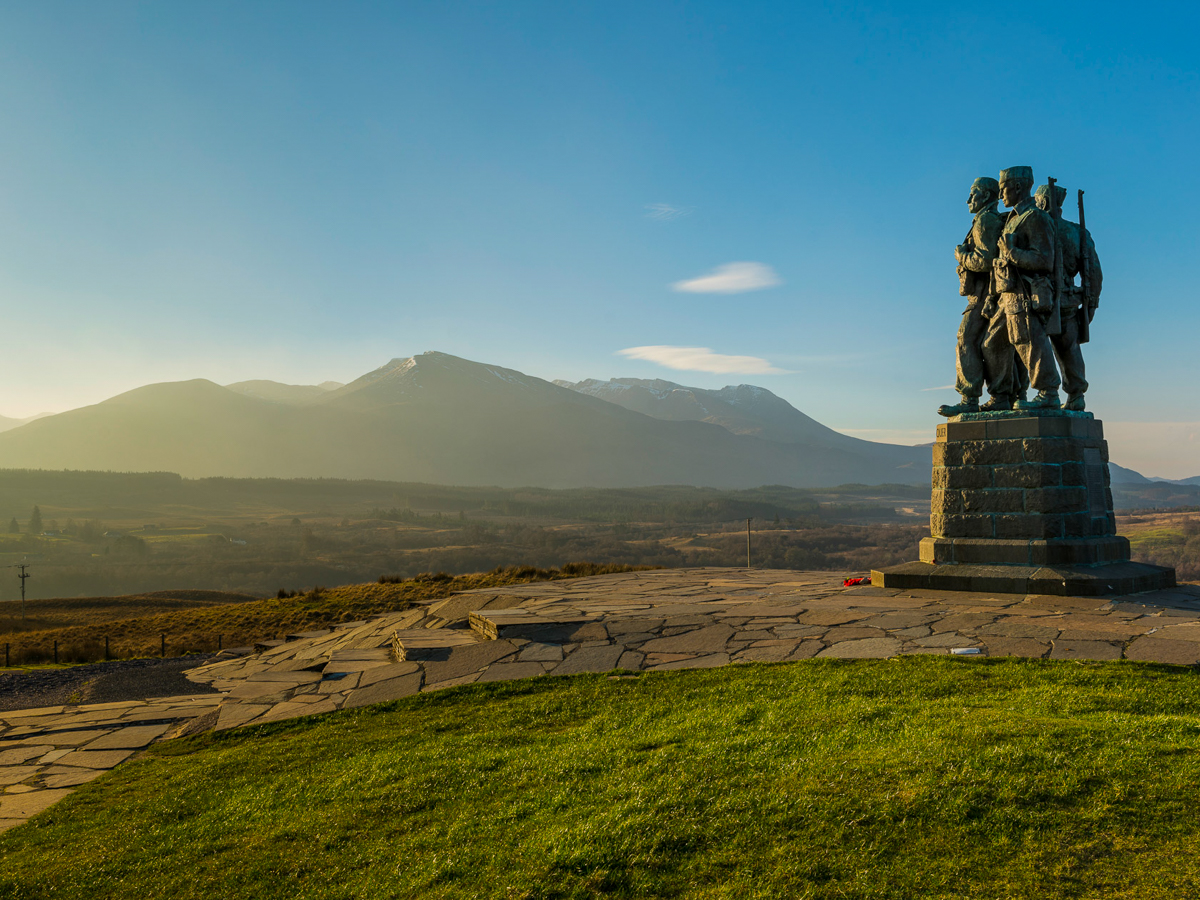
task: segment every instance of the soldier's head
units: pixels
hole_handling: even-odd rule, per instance
[[[989,177],[980,177],[975,179],[971,187],[967,203],[970,213],[977,214],[990,208],[994,209],[999,196],[999,184],[996,180]]]
[[[1028,198],[1034,183],[1032,167],[1027,166],[1014,166],[1001,171],[999,179],[1000,193],[1001,198],[1006,206],[1012,208]]]
[[[1036,205],[1042,210],[1046,212],[1052,212],[1049,200],[1048,184],[1039,185],[1034,195]],[[1066,188],[1055,184],[1055,195],[1057,207],[1061,210],[1067,194]]]

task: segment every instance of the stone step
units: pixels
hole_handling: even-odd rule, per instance
[[[454,648],[476,643],[480,640],[473,631],[462,629],[407,629],[393,632],[392,651],[397,662],[416,661],[441,661],[447,659]]]
[[[600,621],[598,617],[582,615],[577,612],[556,612],[551,609],[514,608],[470,612],[469,621],[471,629],[485,639],[518,638],[550,643],[565,643],[574,640],[579,630]]]
[[[282,640],[261,640],[255,642],[253,645],[255,652],[262,652],[282,645],[286,642]]]

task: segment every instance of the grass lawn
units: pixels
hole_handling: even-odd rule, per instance
[[[172,742],[86,786],[40,817],[0,837],[0,896],[30,898],[440,898],[713,897],[746,898],[1185,898],[1200,893],[1200,678],[1193,670],[1140,664],[908,657],[896,660],[814,661],[613,677],[598,675],[467,686],[374,707]]]

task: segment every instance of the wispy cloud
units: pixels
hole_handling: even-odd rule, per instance
[[[732,294],[764,289],[782,284],[782,280],[770,266],[759,262],[747,261],[729,263],[719,266],[711,272],[697,278],[675,282],[671,285],[674,291],[697,293],[719,293]]]
[[[618,355],[631,359],[645,360],[676,370],[705,372],[719,374],[787,374],[787,370],[774,367],[765,359],[749,356],[737,356],[714,353],[711,349],[699,347],[681,347],[665,345],[654,345],[629,348],[618,351]]]
[[[693,211],[693,207],[679,207],[664,203],[654,203],[645,205],[646,213],[646,217],[652,219],[660,221],[670,221],[688,215]]]
[[[956,386],[952,384],[942,386],[919,389],[923,392],[927,392],[946,390],[954,390]]]

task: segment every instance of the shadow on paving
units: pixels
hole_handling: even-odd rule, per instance
[[[195,683],[184,677],[183,671],[211,660],[212,655],[194,655],[177,658],[121,660],[83,665],[60,669],[38,669],[0,674],[0,711],[86,703],[104,703],[216,692],[212,687]]]

